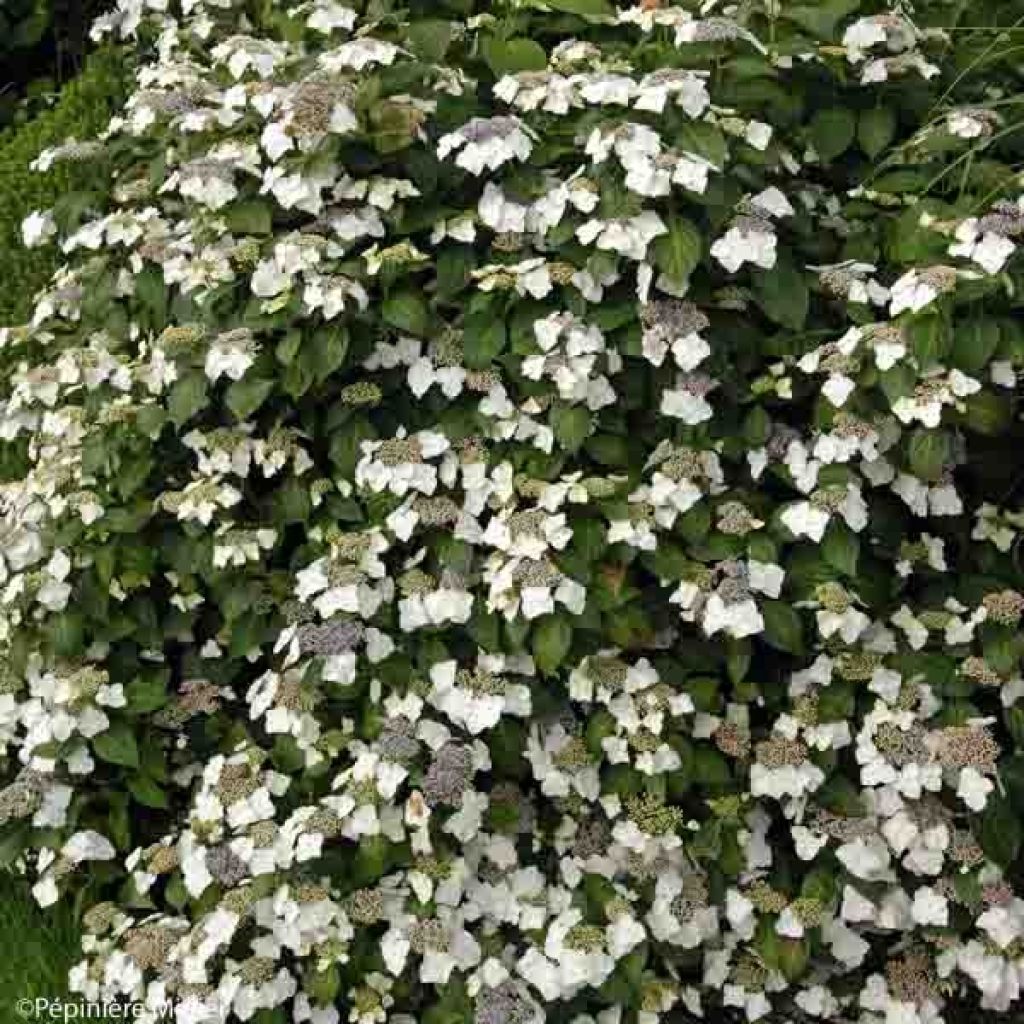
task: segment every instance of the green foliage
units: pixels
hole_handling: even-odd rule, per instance
[[[15,1022],[29,1016],[17,1014],[18,1001],[24,999],[68,999],[67,976],[69,970],[80,957],[80,936],[73,902],[69,901],[57,908],[44,911],[35,904],[27,880],[5,872],[0,875],[0,943],[5,954],[0,960],[0,1005],[4,1006],[5,1021]]]
[[[30,169],[30,164],[43,149],[71,138],[86,140],[104,128],[125,98],[129,78],[128,59],[124,51],[110,48],[98,51],[90,57],[81,75],[63,87],[56,105],[27,124],[0,131],[0,282],[0,324],[19,322],[29,316],[33,294],[45,284],[59,264],[59,253],[55,245],[27,251],[21,242],[21,222],[32,210],[51,208],[58,199],[88,194],[104,179],[104,166],[91,160],[81,163],[61,163],[43,175]]]

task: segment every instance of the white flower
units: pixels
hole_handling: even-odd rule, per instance
[[[748,144],[760,151],[767,149],[773,134],[773,128],[768,124],[758,121],[749,121],[746,127],[744,137]]]
[[[897,280],[891,287],[890,308],[890,315],[895,316],[904,311],[918,312],[931,304],[940,293],[940,288],[934,281],[916,269],[911,269]]]
[[[989,274],[997,274],[1015,251],[1016,247],[1010,239],[993,232],[979,232],[977,218],[969,218],[959,224],[954,234],[958,241],[949,247],[950,255],[966,257],[979,265]]]
[[[751,198],[750,203],[756,212],[777,218],[794,215],[795,211],[788,199],[777,187],[771,186]]]
[[[947,925],[949,916],[947,899],[934,889],[927,886],[922,886],[915,890],[912,907],[912,913],[914,921],[923,926],[932,925],[942,927]]]
[[[755,224],[743,223],[729,228],[725,234],[714,242],[711,247],[711,255],[730,273],[736,273],[747,261],[763,269],[772,269],[776,262],[777,237],[770,227],[761,227]]]
[[[116,855],[116,851],[112,843],[105,837],[94,831],[89,830],[75,833],[64,845],[61,851],[62,856],[76,864],[86,861],[95,860],[103,861],[113,859]]]
[[[524,161],[529,158],[533,145],[526,128],[517,117],[506,116],[490,118],[475,118],[456,131],[442,136],[438,142],[437,151],[439,159],[445,159],[451,152],[458,151],[456,163],[478,177],[485,170],[495,170],[510,160]]]
[[[655,238],[666,233],[668,229],[660,217],[654,211],[645,211],[635,217],[612,220],[591,219],[577,229],[576,236],[583,245],[596,244],[598,249],[618,252],[634,260],[644,260],[650,242]]]
[[[311,28],[328,35],[339,29],[349,31],[354,27],[357,17],[355,11],[332,0],[314,0],[311,11],[306,19],[306,24]]]
[[[988,795],[995,789],[994,783],[971,766],[967,766],[960,771],[957,789],[957,796],[972,810],[976,812],[982,811],[986,804]]]
[[[21,229],[22,239],[26,247],[33,248],[43,244],[56,235],[57,229],[52,214],[48,211],[42,212],[34,211],[22,220]]]
[[[248,331],[243,330],[220,335],[213,343],[206,356],[205,371],[209,380],[215,381],[225,375],[234,381],[240,380],[255,360],[255,351],[251,336]]]
[[[1024,901],[1016,897],[1006,905],[990,907],[979,916],[975,922],[978,928],[984,930],[1000,948],[1005,949],[1024,933]]]
[[[876,838],[858,839],[842,844],[836,851],[836,856],[848,871],[857,878],[870,882],[888,880],[891,876],[889,851],[884,841]]]
[[[781,520],[792,533],[798,537],[805,536],[816,542],[821,543],[830,518],[828,511],[818,507],[809,502],[800,502],[787,507],[780,515]]]
[[[665,389],[662,393],[662,398],[660,410],[664,415],[677,418],[689,425],[696,425],[711,419],[713,415],[713,409],[703,395],[685,387],[680,389]]]
[[[365,37],[353,40],[321,55],[319,61],[326,71],[336,73],[346,67],[359,71],[373,64],[389,65],[393,63],[400,49],[391,43],[370,37]]]
[[[755,600],[750,599],[729,603],[724,602],[716,592],[710,596],[706,604],[702,620],[703,629],[709,637],[722,630],[734,638],[760,634],[764,629],[765,624]]]

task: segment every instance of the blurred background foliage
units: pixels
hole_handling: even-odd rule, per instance
[[[0,0],[0,127],[30,119],[42,108],[54,104],[61,86],[81,72],[88,45],[88,33],[91,22],[109,4],[109,0]]]
[[[30,164],[43,148],[61,143],[68,138],[87,139],[103,129],[124,100],[130,74],[122,50],[100,49],[89,55],[80,74],[63,87],[53,105],[36,113],[32,120],[0,130],[0,282],[0,325],[22,322],[30,313],[32,295],[48,280],[59,262],[55,245],[26,250],[21,243],[21,222],[31,211],[53,207],[59,198],[90,193],[105,169],[101,161],[60,162],[44,175],[30,169]]]
[[[21,245],[20,224],[32,210],[49,208],[63,195],[88,193],[103,168],[88,162],[60,164],[45,175],[32,171],[29,165],[41,150],[70,138],[85,140],[104,128],[125,97],[128,75],[122,50],[104,49],[89,53],[88,30],[94,18],[111,5],[111,0],[0,0],[0,282],[0,325],[21,321],[30,313],[32,295],[47,281],[59,261],[55,246],[29,251]]]

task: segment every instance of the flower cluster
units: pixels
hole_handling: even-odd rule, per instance
[[[94,29],[139,54],[134,94],[92,146],[111,172],[97,194],[29,216],[25,241],[58,240],[67,258],[23,324],[0,329],[0,714],[2,843],[48,905],[87,885],[94,904],[71,986],[89,999],[136,1001],[153,1022],[170,1001],[179,1024],[452,1024],[655,1024],[683,1019],[938,1024],[964,1005],[1009,1012],[1024,982],[1022,617],[1024,574],[1016,557],[1024,523],[1014,462],[1024,338],[1018,322],[1024,206],[1000,132],[1014,106],[1000,101],[1001,53],[938,24],[953,5],[808,5],[530,0],[302,0],[122,0]]]

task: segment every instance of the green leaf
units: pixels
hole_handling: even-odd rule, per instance
[[[274,389],[274,382],[265,380],[243,378],[232,383],[225,393],[225,402],[233,414],[240,420],[245,420],[255,412],[264,402]]]
[[[391,847],[390,841],[382,836],[362,836],[352,866],[352,883],[361,886],[366,886],[378,880],[387,872]]]
[[[72,656],[79,653],[83,645],[84,631],[84,621],[81,613],[69,608],[63,612],[50,618],[48,624],[48,632],[56,653],[66,657]]]
[[[575,14],[588,20],[612,17],[615,12],[608,0],[542,0],[543,6],[553,11]]]
[[[771,434],[772,428],[771,416],[758,404],[748,412],[743,424],[743,438],[750,446],[759,447],[766,443]]]
[[[930,482],[939,482],[942,478],[943,472],[950,455],[950,443],[947,434],[943,431],[918,428],[912,434],[908,443],[908,459],[911,470],[919,479]]]
[[[890,144],[895,134],[897,125],[895,111],[890,107],[879,106],[862,111],[858,120],[857,136],[860,147],[868,157],[875,158]]]
[[[904,361],[882,372],[879,377],[879,384],[890,405],[894,404],[901,398],[908,397],[913,393],[917,380],[916,370],[910,365]]]
[[[415,108],[405,103],[384,100],[374,105],[369,111],[368,118],[371,127],[370,136],[373,147],[378,153],[385,154],[395,153],[408,148],[416,140],[420,117]]]
[[[856,534],[837,518],[833,518],[829,524],[822,545],[822,553],[826,561],[840,572],[851,578],[856,577],[859,554],[859,541]]]
[[[729,784],[731,780],[731,775],[727,761],[718,751],[707,745],[700,745],[695,749],[692,768],[693,772],[693,781],[699,785],[715,788],[720,788]]]
[[[585,446],[587,454],[601,465],[613,467],[626,466],[629,458],[629,448],[627,440],[622,437],[610,434],[597,434],[587,439]]]
[[[719,169],[723,168],[728,160],[729,152],[728,145],[720,129],[714,125],[703,121],[688,121],[679,130],[675,139],[675,148],[702,157]]]
[[[338,995],[341,985],[339,972],[335,964],[331,964],[325,969],[313,972],[304,983],[304,988],[317,1006],[326,1006],[332,1004]]]
[[[1024,827],[1010,800],[993,795],[989,798],[982,816],[979,837],[980,844],[988,857],[1003,868],[1009,867],[1018,857],[1024,837]]]
[[[333,327],[325,327],[317,331],[303,349],[304,362],[311,371],[316,381],[320,383],[344,365],[348,349],[348,334],[344,329]]]
[[[792,6],[781,5],[779,11],[781,16],[799,25],[820,40],[830,40],[835,36],[838,23],[848,14],[858,9],[860,5],[860,0],[829,0],[821,4]]]
[[[857,124],[854,114],[846,108],[838,107],[818,111],[812,119],[808,129],[810,139],[820,159],[824,162],[828,162],[842,154],[854,140]]]
[[[931,179],[931,175],[920,170],[900,169],[884,174],[871,182],[871,187],[876,191],[897,195],[903,193],[915,193],[924,191]]]
[[[0,839],[0,869],[6,869],[11,868],[29,846],[31,831],[29,825],[20,823],[16,825],[7,825]]]
[[[425,19],[411,22],[407,31],[412,51],[428,61],[440,62],[449,46],[453,35],[453,26],[451,22],[437,19]]]
[[[485,61],[495,76],[500,77],[522,71],[540,71],[547,69],[547,56],[543,48],[533,40],[523,37],[515,37],[505,40],[500,40],[492,37],[484,40],[482,47]]]
[[[385,322],[396,329],[421,337],[425,335],[429,318],[428,310],[424,299],[417,293],[410,291],[402,291],[390,295],[384,302],[381,309],[381,314]]]
[[[204,371],[192,371],[175,382],[168,397],[168,411],[171,421],[179,428],[206,405],[208,381]]]
[[[125,685],[126,706],[128,711],[134,714],[142,714],[151,712],[164,706],[167,702],[167,694],[164,681],[158,677],[153,677],[148,679],[137,679]]]
[[[837,888],[836,879],[832,869],[824,864],[813,867],[803,880],[800,891],[802,897],[817,900],[824,906],[828,906],[835,897]]]
[[[158,330],[164,327],[167,316],[167,292],[162,272],[159,268],[148,266],[133,278],[134,293],[136,298],[147,312],[154,328]]]
[[[672,215],[667,218],[668,233],[660,236],[654,240],[654,264],[675,283],[683,285],[700,262],[703,241],[700,231],[693,223],[678,215]]]
[[[806,939],[797,939],[781,937],[779,941],[777,956],[778,968],[785,978],[791,983],[805,973],[810,959],[810,952],[809,945]]]
[[[475,265],[474,251],[471,246],[460,245],[444,248],[436,258],[437,294],[442,299],[449,299],[463,290],[470,278],[470,273]]]
[[[115,764],[133,768],[138,767],[139,761],[138,749],[135,737],[130,727],[125,722],[114,722],[106,731],[99,734],[93,738],[93,748],[98,757],[105,761]]]
[[[229,231],[238,234],[267,235],[272,232],[272,207],[269,201],[258,199],[252,199],[234,203],[224,212]]]
[[[371,423],[364,417],[355,418],[333,433],[330,440],[329,457],[342,477],[351,477],[359,458],[361,445],[364,440],[377,439],[377,432]]]
[[[531,647],[536,665],[543,676],[551,675],[561,666],[569,651],[572,639],[572,627],[564,616],[557,613],[543,617],[533,628],[531,639]]]
[[[948,323],[945,317],[937,313],[931,312],[916,317],[905,325],[905,334],[911,350],[921,367],[926,369],[936,364],[943,362],[951,347],[951,338]]]
[[[155,781],[144,775],[130,776],[127,783],[129,791],[138,803],[148,807],[161,809],[169,807],[168,795]]]
[[[765,624],[764,638],[772,647],[793,654],[802,654],[804,649],[803,626],[798,612],[788,604],[781,601],[766,600],[761,602],[761,611]]]
[[[865,811],[861,798],[859,787],[852,782],[846,775],[837,774],[830,777],[816,793],[816,799],[824,806],[835,813],[847,817],[859,817],[864,815]],[[829,692],[830,688],[825,689],[825,693]]]
[[[968,431],[990,437],[999,435],[1007,431],[1013,420],[1014,402],[1007,394],[996,394],[986,390],[969,396],[965,403],[966,409],[962,424]]]
[[[528,764],[522,756],[526,743],[526,729],[517,721],[506,716],[488,734],[488,740],[494,771],[499,777],[510,778],[522,778],[529,770]]]
[[[288,331],[278,343],[275,349],[275,356],[281,364],[288,366],[292,363],[300,351],[302,343],[302,332],[296,328]]]
[[[726,662],[727,674],[731,682],[737,685],[745,679],[752,663],[752,650],[749,640],[729,638],[726,644]]]
[[[805,323],[809,306],[809,293],[803,274],[787,262],[779,262],[773,270],[761,272],[756,275],[756,296],[758,303],[769,318],[779,324],[794,330],[801,330]]]
[[[607,711],[602,708],[589,716],[585,730],[584,736],[587,748],[595,758],[603,758],[603,748],[602,744],[605,739],[615,736],[617,731],[617,724],[615,718]]]
[[[952,364],[967,373],[972,374],[983,370],[995,354],[1001,339],[1001,331],[998,321],[990,318],[980,318],[964,324],[958,324],[954,330],[951,357]]]
[[[463,326],[463,346],[466,365],[472,369],[486,369],[492,362],[505,348],[507,341],[507,329],[503,320],[487,312],[468,315]]]
[[[589,435],[591,428],[592,414],[585,406],[573,405],[559,405],[552,410],[550,418],[555,438],[559,445],[571,454],[576,453]]]

